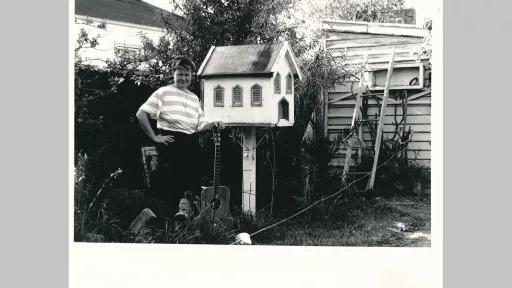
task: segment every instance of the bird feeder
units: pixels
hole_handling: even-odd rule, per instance
[[[253,213],[256,211],[256,127],[285,127],[294,125],[294,79],[303,79],[292,50],[288,42],[281,42],[276,44],[262,45],[212,46],[198,71],[197,75],[200,79],[204,112],[209,121],[222,121],[225,125],[242,127],[243,186],[242,211]]]

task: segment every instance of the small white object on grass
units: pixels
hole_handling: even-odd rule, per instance
[[[237,235],[235,239],[237,241],[234,243],[241,245],[250,245],[252,244],[250,236],[248,233],[241,233]]]

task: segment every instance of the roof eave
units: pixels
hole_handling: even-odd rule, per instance
[[[205,74],[198,74],[197,77],[199,78],[206,79],[213,78],[234,77],[256,77],[269,78],[273,76],[273,72],[253,72],[251,73],[225,73]]]
[[[279,62],[283,57],[286,57],[287,53],[289,53],[292,66],[294,66],[291,68],[295,71],[294,75],[297,76],[302,82],[302,74],[298,65],[297,66],[296,58],[290,46],[288,41],[284,41],[280,51],[273,64],[271,70],[273,73],[277,71]]]
[[[401,36],[424,37],[428,34],[428,30],[427,30],[415,25],[407,24],[384,23],[370,22],[350,21],[340,20],[324,19],[322,22],[322,30],[327,31],[353,33],[376,34],[382,35]]]
[[[198,76],[201,76],[203,72],[206,65],[210,59],[213,52],[215,48],[215,46],[211,46],[211,47],[208,52],[199,69],[197,73]]]

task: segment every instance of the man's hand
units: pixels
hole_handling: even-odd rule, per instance
[[[223,128],[224,130],[225,126],[223,122],[221,121],[215,121],[211,123],[211,127],[217,128],[222,130]]]
[[[154,142],[159,143],[166,145],[170,144],[170,143],[174,142],[174,140],[173,136],[169,135],[156,135],[153,139]]]

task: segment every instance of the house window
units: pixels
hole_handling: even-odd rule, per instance
[[[224,105],[224,88],[221,86],[219,85],[214,88],[214,106],[217,107],[223,107]]]
[[[254,106],[262,106],[262,88],[260,85],[256,84],[255,85],[251,87],[251,105]]]
[[[134,57],[139,54],[140,47],[132,45],[128,45],[124,44],[114,43],[114,52],[116,56],[120,57],[124,56],[125,57]]]
[[[274,93],[277,94],[281,94],[281,76],[279,72],[278,72],[275,77],[274,82]]]
[[[284,98],[282,99],[281,99],[278,105],[278,114],[279,120],[283,119],[285,120],[289,120],[289,105],[288,101]]]
[[[293,80],[293,76],[290,74],[292,73],[288,73],[288,74],[286,78],[286,94],[292,94]]]
[[[232,101],[232,106],[235,107],[239,107],[243,106],[243,99],[242,88],[238,85],[237,85],[233,88]]]

